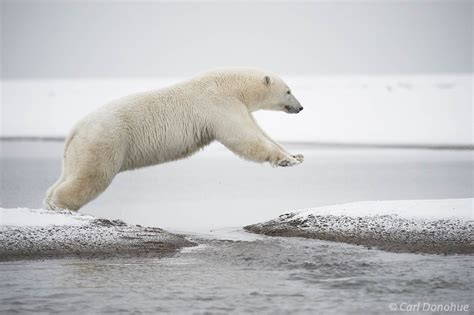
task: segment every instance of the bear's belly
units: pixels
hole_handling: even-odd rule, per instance
[[[156,165],[185,158],[190,156],[212,142],[213,138],[204,131],[204,135],[201,133],[195,136],[188,136],[182,135],[179,137],[165,137],[160,139],[160,141],[156,141],[156,139],[145,141],[143,139],[139,142],[132,141],[126,154],[121,171]]]

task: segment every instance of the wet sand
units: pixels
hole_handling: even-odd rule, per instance
[[[441,254],[474,254],[474,222],[453,219],[439,220],[410,219],[392,215],[384,215],[369,217],[357,217],[326,215],[309,215],[305,217],[297,217],[295,213],[282,214],[276,219],[244,227],[245,231],[271,236],[300,237],[359,245],[395,252]]]

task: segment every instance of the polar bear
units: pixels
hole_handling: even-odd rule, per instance
[[[272,73],[251,69],[227,69],[208,72],[197,76],[189,80],[163,89],[135,94],[114,101],[98,109],[79,121],[67,138],[64,151],[62,173],[54,185],[47,192],[44,203],[48,209],[60,209],[77,210],[95,198],[107,188],[116,174],[123,171],[159,164],[188,157],[216,139],[237,155],[248,160],[262,163],[267,161],[273,166],[287,167],[299,164],[303,161],[303,156],[290,154],[260,128],[251,113],[258,110],[272,110],[294,113],[300,112],[303,108],[282,79]]]

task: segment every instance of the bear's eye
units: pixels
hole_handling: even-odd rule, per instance
[[[287,94],[291,94],[291,90],[290,92],[288,89]]]

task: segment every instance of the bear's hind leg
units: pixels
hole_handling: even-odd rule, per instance
[[[50,203],[51,198],[54,192],[58,186],[62,184],[65,181],[64,172],[57,181],[48,189],[45,197],[43,201],[43,205],[45,208],[46,209],[50,210],[54,210],[54,208]]]
[[[55,209],[64,209],[77,211],[79,209],[84,205],[94,199],[108,187],[112,179],[104,176],[87,176],[89,177],[67,179],[57,186],[55,190],[52,192],[51,196],[47,202],[50,208]]]

